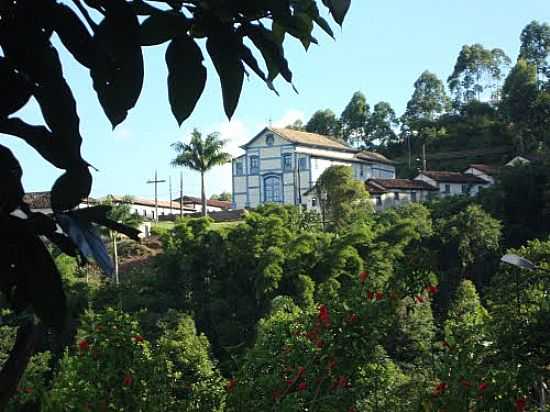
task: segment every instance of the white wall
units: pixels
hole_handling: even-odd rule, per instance
[[[468,174],[470,174],[478,177],[488,182],[489,182],[492,186],[495,182],[494,178],[475,168],[469,168],[463,173]]]

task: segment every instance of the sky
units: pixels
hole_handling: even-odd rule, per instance
[[[280,97],[267,89],[262,81],[252,75],[245,82],[238,108],[230,122],[224,115],[219,78],[205,52],[208,76],[206,89],[191,117],[179,128],[169,108],[166,86],[165,46],[144,48],[145,82],[139,101],[122,124],[113,130],[99,104],[88,72],[60,47],[65,75],[76,97],[83,139],[82,156],[100,171],[93,171],[93,198],[111,194],[154,198],[154,186],[148,183],[157,169],[159,179],[166,179],[158,186],[159,198],[169,200],[171,179],[174,199],[179,193],[179,175],[183,171],[183,192],[188,195],[200,196],[200,176],[197,172],[171,167],[170,162],[176,155],[170,145],[177,141],[187,141],[194,127],[205,134],[217,131],[228,141],[226,148],[235,157],[242,153],[240,146],[258,133],[271,122],[274,127],[283,127],[299,119],[305,122],[316,110],[329,108],[339,115],[355,91],[364,92],[371,107],[380,100],[389,102],[398,115],[402,114],[413,90],[413,83],[424,70],[429,70],[445,81],[450,75],[461,47],[466,44],[480,43],[487,48],[500,48],[515,61],[518,53],[520,31],[532,20],[550,22],[550,4],[548,0],[413,0],[352,0],[350,11],[341,29],[334,22],[335,41],[316,28],[314,36],[320,41],[306,52],[300,42],[288,36],[285,45],[286,55],[293,73],[298,94],[282,79],[275,81]],[[1,142],[13,151],[22,164],[24,172],[23,181],[26,191],[48,191],[62,171],[50,165],[35,152],[16,138],[0,134]],[[226,164],[207,173],[207,195],[231,190],[231,166]],[[33,100],[15,115],[33,124],[44,124],[37,104]]]

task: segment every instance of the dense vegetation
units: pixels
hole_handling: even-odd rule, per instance
[[[511,169],[495,189],[485,190],[479,198],[460,197],[407,206],[375,214],[362,201],[362,193],[353,193],[356,209],[334,225],[327,225],[317,214],[307,213],[290,206],[266,205],[248,214],[242,223],[218,228],[207,218],[181,219],[172,230],[161,230],[163,253],[121,274],[121,284],[106,283],[87,269],[79,269],[73,260],[61,254],[55,259],[63,276],[74,323],[66,338],[70,349],[61,352],[52,340],[45,339],[27,371],[8,410],[61,410],[159,410],[235,411],[269,409],[285,411],[470,410],[516,411],[533,410],[541,403],[541,384],[548,381],[550,307],[549,303],[550,245],[548,228],[541,228],[536,220],[524,224],[523,246],[517,245],[514,213],[527,213],[512,207],[499,208],[505,198],[512,205],[519,194],[509,190],[511,179],[529,179],[541,172],[537,165]],[[499,258],[507,250],[532,260],[539,269],[530,272],[499,264]],[[5,312],[0,337],[0,356],[4,357],[14,338],[13,314]],[[326,172],[346,182],[346,175],[337,169]],[[340,185],[328,186],[329,194],[339,193]],[[528,205],[535,212],[536,202]]]
[[[501,49],[486,49],[481,44],[465,45],[460,51],[451,75],[447,78],[447,85],[434,74],[428,71],[422,72],[414,84],[414,90],[403,114],[398,116],[389,103],[383,101],[371,106],[362,92],[355,92],[339,117],[331,109],[317,110],[305,124],[298,122],[289,127],[318,133],[339,136],[348,143],[371,150],[379,151],[399,161],[401,175],[413,174],[420,165],[415,159],[421,157],[423,144],[427,146],[429,166],[432,170],[444,169],[459,170],[464,168],[470,163],[489,163],[500,164],[513,153],[529,153],[538,151],[544,142],[548,143],[550,126],[550,71],[549,67],[550,43],[550,25],[533,21],[523,29],[520,36],[521,44],[515,65]],[[437,155],[451,152],[447,157]]]

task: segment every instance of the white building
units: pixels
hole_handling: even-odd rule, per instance
[[[464,170],[464,174],[468,174],[476,176],[488,182],[492,185],[494,185],[496,176],[498,172],[498,168],[497,167],[484,164],[471,164],[468,169]]]
[[[241,148],[245,149],[245,154],[233,160],[233,208],[254,208],[264,203],[307,204],[304,194],[310,190],[324,170],[333,165],[344,165],[352,167],[355,178],[362,181],[372,178],[395,179],[395,168],[392,162],[380,154],[362,151],[351,147],[331,137],[289,129],[265,128]]]
[[[377,211],[392,207],[397,207],[412,202],[421,202],[429,200],[437,195],[440,189],[422,180],[404,179],[369,179],[366,183],[366,187],[371,197],[371,201]]]
[[[516,156],[513,158],[508,162],[507,162],[505,166],[518,166],[525,165],[529,164],[533,162],[537,162],[541,160],[541,157],[535,154],[533,155],[527,155],[523,154],[525,155],[520,155]]]
[[[158,213],[157,219],[155,219],[155,201],[153,200],[131,197],[110,196],[108,196],[114,205],[121,204],[125,204],[129,205],[131,213],[133,213],[141,216],[147,220],[157,220],[162,218],[162,216],[178,216],[180,213],[180,204],[174,201],[170,203],[170,201],[158,200],[156,209]],[[182,209],[183,214],[195,213],[195,210],[184,205]]]
[[[216,200],[211,199],[207,199],[207,212],[217,212],[232,209],[232,202]],[[202,211],[202,199],[186,195],[182,197],[182,203],[187,209],[191,209],[198,213]],[[173,201],[179,203],[180,199],[179,197]]]
[[[468,195],[473,196],[478,195],[480,188],[490,187],[491,183],[483,179],[472,174],[465,174],[457,172],[437,171],[422,171],[414,180],[421,180],[432,186],[436,187],[439,191],[438,195],[442,197],[458,195]]]

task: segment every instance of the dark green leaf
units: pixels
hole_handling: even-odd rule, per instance
[[[232,26],[225,26],[221,28],[217,27],[209,33],[206,46],[209,53],[220,78],[225,112],[229,119],[231,118],[237,106],[242,89],[244,78],[244,68],[240,58],[243,45],[242,38],[238,34],[234,32]]]
[[[62,4],[56,4],[52,14],[53,27],[63,44],[71,53],[79,63],[89,68],[92,64],[94,53],[94,47],[92,37],[78,16],[68,7]]]
[[[139,24],[135,15],[130,6],[122,0],[113,0],[104,19],[97,28],[94,38],[97,51],[91,71],[91,77],[100,102],[114,128],[126,118],[128,110],[135,106],[142,89],[144,72],[142,52],[139,43]]]
[[[315,19],[315,21],[319,27],[321,27],[328,35],[334,39],[334,35],[333,31],[330,26],[328,22],[321,16],[317,16]]]
[[[268,80],[265,74],[260,67],[256,59],[249,48],[243,45],[242,59],[246,64],[248,66],[267,84],[269,88],[275,92],[278,96],[277,90],[274,87],[272,82]]]
[[[23,78],[20,73],[15,71],[14,67],[8,63],[8,60],[0,56],[0,97],[0,118],[6,117],[22,108],[28,101],[31,95],[31,90],[30,86]]]
[[[168,87],[169,99],[172,111],[179,125],[190,116],[196,105],[204,89],[207,77],[207,71],[203,64],[203,56],[201,51],[195,41],[186,35],[182,35],[175,38],[169,45],[167,49],[165,58],[169,73],[167,81]]]
[[[144,46],[158,45],[170,40],[180,34],[184,34],[189,27],[187,19],[181,14],[167,11],[155,14],[147,18],[140,26],[140,44]]]
[[[292,83],[292,74],[288,66],[288,63],[284,56],[284,52],[282,46],[276,39],[272,32],[262,27],[249,25],[246,29],[246,32],[256,47],[260,50],[268,68],[268,81],[272,81],[280,73],[287,82]]]
[[[343,25],[342,24],[351,4],[351,0],[323,0],[323,4],[327,7],[335,20],[339,25]]]

